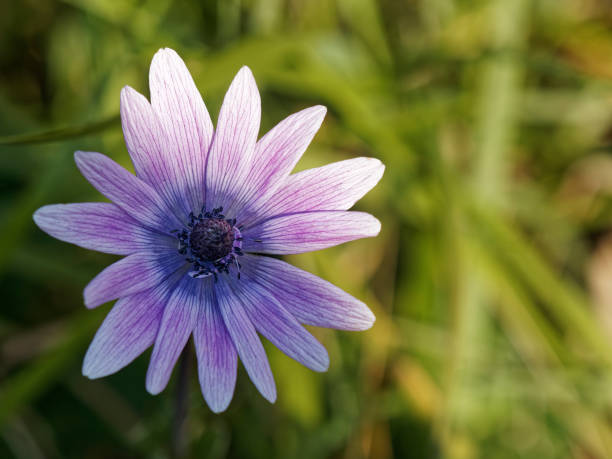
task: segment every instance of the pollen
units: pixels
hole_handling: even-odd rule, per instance
[[[199,256],[202,260],[212,262],[220,259],[232,253],[235,233],[231,225],[224,219],[212,219],[206,219],[197,223],[192,230],[189,236],[189,244],[194,255]]]
[[[228,219],[222,214],[223,208],[218,207],[209,212],[203,207],[200,215],[189,214],[189,223],[181,230],[173,230],[178,240],[178,252],[185,257],[187,261],[193,265],[193,270],[188,273],[192,278],[201,278],[213,275],[216,282],[218,274],[223,273],[229,274],[231,265],[235,268],[236,276],[240,279],[240,264],[236,257],[243,255],[242,249],[242,237],[234,219]]]

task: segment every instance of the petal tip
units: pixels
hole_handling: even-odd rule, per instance
[[[326,352],[325,357],[323,361],[319,362],[319,366],[315,369],[315,371],[321,373],[326,372],[329,370],[330,362],[329,356]]]
[[[373,157],[368,157],[367,159],[378,167],[382,167],[384,169],[385,166],[384,165],[380,159]]]
[[[372,222],[370,230],[372,237],[378,236],[381,230],[382,226],[380,220],[373,216],[371,216],[372,218]]]
[[[226,411],[229,406],[230,402],[230,401],[225,402],[211,401],[208,400],[206,401],[210,409],[213,413],[218,414],[223,412]]]
[[[76,163],[79,167],[85,163],[86,162],[91,160],[95,158],[104,157],[101,153],[85,151],[78,150],[74,152],[74,159]]]
[[[83,376],[89,379],[95,379],[98,377],[88,363],[86,359],[83,364],[82,369],[81,371]]]
[[[161,393],[166,385],[160,383],[150,372],[148,372],[146,378],[145,389],[152,395],[157,395]]]
[[[163,389],[161,389],[157,387],[152,387],[147,384],[146,387],[147,392],[152,395],[155,396],[160,394],[162,390]]]
[[[309,116],[313,121],[313,128],[315,128],[315,133],[320,128],[327,113],[327,107],[322,105],[316,105],[305,110],[309,110]]]
[[[323,105],[317,105],[312,108],[319,114],[323,117],[326,115],[327,111],[327,107]]]
[[[380,180],[384,174],[386,168],[385,164],[380,161],[381,160],[376,159],[377,163],[378,162],[377,166],[377,170],[378,180]]]
[[[89,348],[87,352],[83,361],[81,372],[82,372],[82,375],[91,380],[100,378],[109,375],[110,373],[104,371],[101,367],[96,368],[95,362],[95,358],[93,358]]]
[[[250,88],[251,91],[257,91],[257,95],[258,93],[257,85],[255,79],[255,78],[251,70],[248,66],[242,66],[237,73],[234,78],[230,87],[234,86],[238,83],[238,87],[243,87]]]
[[[262,393],[263,397],[272,404],[273,404],[276,402],[277,396],[276,390],[272,393],[266,394]]]
[[[377,175],[380,180],[386,168],[385,164],[379,159],[378,158],[370,157],[363,157],[363,159],[367,161],[368,165],[372,170],[373,174]]]
[[[261,381],[255,382],[252,377],[251,380],[255,385],[257,389],[264,398],[271,403],[275,403],[277,398],[277,391],[275,382],[273,380],[266,383],[262,383]]]
[[[253,76],[252,70],[247,65],[243,65],[239,70],[237,74],[238,75],[248,75]]]
[[[210,409],[213,413],[218,414],[227,410],[233,398],[235,381],[232,386],[232,390],[228,393],[211,393],[211,391],[206,391],[201,381],[200,385],[202,390],[202,394],[206,403]]]
[[[155,53],[153,57],[153,62],[157,59],[164,58],[164,57],[175,58],[179,58],[180,60],[180,57],[177,52],[173,49],[168,47],[162,47]]]
[[[83,291],[83,297],[84,305],[85,305],[87,309],[92,309],[100,305],[99,299],[97,298],[96,297],[95,291],[92,291],[91,284],[88,284]]]
[[[129,102],[131,98],[135,96],[140,95],[140,93],[130,86],[128,85],[124,85],[120,92],[120,105],[122,106]]]
[[[373,327],[373,326],[376,321],[376,317],[372,311],[366,306],[364,313],[365,313],[365,317],[363,319],[363,328],[360,329],[364,331],[369,329]]]
[[[36,210],[32,215],[32,218],[34,222],[39,228],[43,229],[45,214],[46,212],[50,206],[49,205],[45,205]]]
[[[75,151],[73,156],[75,161],[76,162],[78,163],[84,159],[86,155],[86,152],[78,150],[76,151]]]
[[[154,55],[150,65],[149,74],[150,86],[153,81],[162,81],[169,76],[174,74],[176,72],[182,73],[186,69],[186,65],[184,61],[177,52],[170,48],[160,48]]]

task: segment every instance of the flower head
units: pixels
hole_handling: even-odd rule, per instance
[[[267,254],[293,254],[322,249],[355,239],[378,235],[380,222],[367,213],[346,211],[378,182],[385,168],[377,159],[355,158],[291,175],[291,171],[321,125],[326,109],[320,105],[292,114],[257,141],[260,119],[260,95],[250,70],[245,66],[238,72],[224,98],[215,131],[202,99],[183,61],[173,50],[163,48],[154,56],[150,71],[151,102],[128,86],[121,91],[121,121],[135,176],[99,152],[76,152],[76,164],[88,181],[113,203],[80,203],[43,206],[34,215],[35,224],[52,236],[82,247],[125,257],[104,269],[84,289],[85,305],[90,308],[118,299],[96,334],[84,358],[83,375],[96,379],[122,369],[150,346],[154,346],[146,378],[146,389],[154,395],[164,390],[174,366],[191,335],[195,344],[199,378],[204,398],[214,412],[226,410],[234,392],[238,356],[256,387],[272,403],[276,397],[275,383],[258,332],[291,357],[315,371],[325,371],[330,363],[326,350],[301,324],[348,330],[365,330],[376,320],[366,305],[329,283]]]

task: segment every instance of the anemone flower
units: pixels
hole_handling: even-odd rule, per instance
[[[277,389],[258,332],[293,359],[315,371],[324,371],[330,366],[327,351],[301,324],[345,330],[365,330],[376,320],[366,305],[328,282],[268,255],[296,254],[325,248],[356,239],[378,235],[381,223],[366,212],[346,211],[379,181],[385,167],[375,158],[356,158],[297,173],[290,173],[321,125],[326,109],[322,106],[311,107],[287,117],[259,140],[260,96],[250,69],[242,67],[226,93],[215,130],[202,98],[183,61],[172,49],[161,49],[153,58],[149,73],[151,101],[128,86],[121,91],[121,120],[127,148],[135,169],[135,176],[102,153],[76,151],[75,162],[86,179],[111,202],[47,205],[34,212],[34,223],[53,237],[92,250],[126,256],[100,272],[84,289],[84,303],[89,309],[118,298],[96,334],[86,354],[82,371],[88,378],[99,378],[119,371],[153,344],[145,388],[154,395],[165,389],[178,358],[193,334],[202,393],[210,408],[217,413],[226,409],[232,398],[236,380],[238,356],[255,386],[267,400],[274,403]]]

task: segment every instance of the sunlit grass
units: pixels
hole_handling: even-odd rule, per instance
[[[117,121],[120,88],[127,84],[147,95],[147,67],[155,50],[168,45],[185,57],[212,114],[217,113],[225,90],[239,66],[250,65],[262,92],[262,133],[293,110],[320,103],[329,107],[328,116],[300,168],[361,155],[378,157],[388,166],[382,183],[356,207],[376,214],[384,225],[379,238],[291,258],[291,262],[327,279],[368,303],[378,316],[375,326],[363,335],[312,330],[331,353],[330,372],[318,375],[305,370],[272,348],[268,349],[279,388],[279,401],[271,406],[256,395],[241,372],[234,403],[226,414],[213,416],[203,403],[194,377],[190,416],[191,453],[195,457],[402,457],[499,458],[612,457],[611,291],[606,289],[612,266],[600,260],[610,248],[612,169],[608,159],[612,116],[612,13],[607,1],[540,0],[304,1],[272,0],[111,2],[71,0],[13,4],[0,26],[0,258],[2,306],[0,330],[0,457],[64,457],[167,456],[171,425],[171,389],[155,399],[143,391],[147,355],[117,375],[90,384],[80,376],[80,365],[88,342],[106,310],[84,311],[81,289],[111,258],[68,246],[43,235],[31,222],[32,211],[45,203],[97,200],[73,165],[70,154],[77,149],[102,151],[125,165],[130,164]]]

